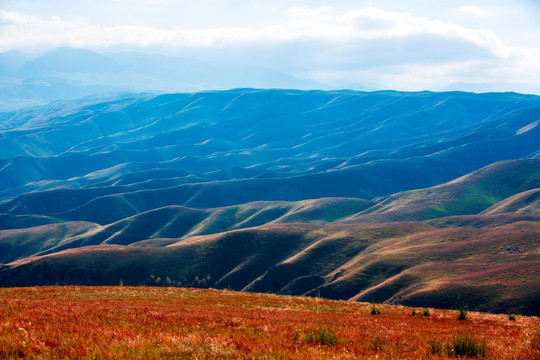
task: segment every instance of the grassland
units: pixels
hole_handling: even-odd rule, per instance
[[[170,288],[126,287],[41,287],[0,289],[0,359],[57,359],[130,359],[134,358],[163,359],[195,358],[200,359],[435,359],[453,358],[458,348],[455,341],[471,340],[485,351],[485,357],[491,359],[534,359],[540,357],[540,322],[538,318],[520,316],[511,321],[507,315],[469,312],[466,321],[457,320],[457,311],[429,309],[429,316],[421,315],[427,309],[380,305],[381,315],[371,315],[372,304],[310,298],[234,292],[226,290]]]

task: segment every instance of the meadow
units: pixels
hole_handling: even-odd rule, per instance
[[[208,289],[144,287],[56,287],[0,288],[0,359],[189,359],[438,359],[455,358],[460,354],[496,359],[540,359],[540,320],[536,317],[515,316],[513,321],[507,314],[467,312],[465,320],[458,320],[458,311],[406,307],[302,297]]]

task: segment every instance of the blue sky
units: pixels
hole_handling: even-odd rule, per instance
[[[536,0],[460,0],[360,1],[276,0],[272,1],[214,0],[51,0],[47,1],[17,0],[0,0],[0,52],[16,49],[26,52],[43,52],[58,46],[87,48],[99,51],[140,51],[184,56],[221,62],[274,68],[301,78],[308,78],[332,85],[358,83],[379,88],[406,90],[439,89],[451,83],[492,83],[501,84],[524,83],[540,85],[540,1]]]

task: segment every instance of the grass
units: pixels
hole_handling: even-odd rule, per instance
[[[444,353],[445,345],[441,340],[430,339],[428,343],[429,347],[429,353],[432,355],[441,355]]]
[[[381,309],[374,304],[373,305],[372,303],[371,308],[370,314],[373,315],[380,315],[381,313]]]
[[[410,316],[411,308],[387,305],[379,316],[370,316],[370,309],[374,304],[256,293],[243,293],[224,290],[166,287],[125,287],[68,287],[0,288],[0,359],[120,359],[255,359],[432,359],[450,359],[456,356],[488,356],[495,359],[527,359],[540,358],[540,341],[537,318],[524,316],[517,322],[508,322],[508,315],[475,313],[467,322],[457,321],[455,311],[440,310],[428,321],[421,316]]]
[[[468,316],[466,309],[462,306],[460,305],[458,308],[458,320],[466,320]]]
[[[379,337],[375,337],[370,340],[370,347],[375,350],[381,350],[384,348],[385,340]]]
[[[486,343],[485,338],[482,342],[474,336],[468,333],[461,334],[457,334],[452,337],[452,341],[450,345],[447,349],[447,354],[453,356],[457,356],[461,357],[465,356],[474,357],[486,357]]]
[[[481,340],[468,332],[463,333],[458,333],[453,335],[451,341],[445,342],[439,339],[430,339],[428,343],[429,349],[429,353],[432,355],[445,355],[449,357],[487,357],[486,346],[486,339]]]
[[[309,343],[318,343],[324,345],[334,345],[338,344],[339,340],[337,335],[333,331],[324,327],[316,331],[311,330],[304,336],[304,340]]]

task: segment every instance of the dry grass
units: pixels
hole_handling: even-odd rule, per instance
[[[508,316],[470,312],[467,321],[458,321],[454,311],[439,310],[428,317],[411,315],[411,308],[379,305],[382,311],[380,316],[370,316],[370,304],[326,300],[314,298],[292,297],[199,289],[127,287],[44,287],[0,289],[0,359],[49,359],[53,358],[78,359],[106,358],[123,359],[141,358],[156,359],[181,358],[216,359],[412,359],[445,358],[446,354],[434,354],[434,344],[451,343],[457,334],[472,333],[485,340],[486,357],[496,359],[532,359],[540,357],[539,335],[540,323],[537,317],[521,317],[516,321],[509,321]],[[312,333],[314,341],[309,341]]]

